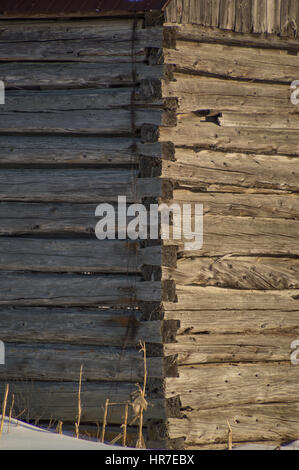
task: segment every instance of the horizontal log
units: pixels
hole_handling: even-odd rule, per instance
[[[250,193],[244,194],[222,193],[205,193],[201,192],[195,193],[190,190],[176,189],[174,193],[173,203],[186,204],[203,204],[203,208],[204,214],[209,215],[236,216],[271,218],[292,219],[297,220],[299,217],[299,199],[296,194],[283,194],[279,195],[273,194],[255,194]],[[1,213],[1,204],[0,206],[0,215]]]
[[[165,64],[175,64],[175,70],[179,72],[205,74],[226,78],[254,80],[285,83],[290,84],[298,74],[298,62],[296,56],[288,54],[288,51],[271,49],[267,50],[260,48],[248,48],[216,44],[200,43],[186,41],[177,41],[176,49],[164,49]]]
[[[281,113],[279,115],[271,114],[246,114],[235,112],[231,112],[227,111],[223,112],[221,117],[219,117],[219,124],[223,127],[237,127],[255,128],[259,129],[263,128],[270,129],[299,129],[299,114]]]
[[[35,342],[42,343],[56,343],[98,346],[113,346],[117,347],[121,344],[126,344],[126,347],[136,347],[141,340],[150,343],[161,344],[163,340],[162,327],[162,322],[158,321],[142,322],[134,310],[90,309],[32,308],[0,308],[0,338],[6,343],[16,342],[31,343],[33,337]]]
[[[230,365],[212,365],[193,367],[179,367],[180,378],[166,378],[166,399],[179,394],[183,408],[189,407],[195,410],[219,409],[220,407],[237,406],[252,404],[263,404],[296,403],[298,399],[296,391],[298,387],[298,368],[290,364],[243,364],[238,366]]]
[[[178,299],[177,303],[166,302],[164,305],[166,310],[198,310],[199,307],[204,310],[211,309],[211,305],[214,310],[256,310],[260,309],[271,310],[298,310],[299,306],[299,289],[278,291],[274,290],[265,291],[251,290],[240,290],[211,287],[181,286],[177,286],[176,290]]]
[[[0,43],[13,42],[41,41],[64,40],[72,40],[82,38],[87,39],[110,40],[121,41],[126,40],[131,41],[132,35],[133,19],[94,19],[75,21],[61,20],[23,21],[23,25],[18,21],[8,20],[0,21]],[[150,37],[149,29],[143,29],[142,20],[138,18],[135,25],[136,34],[140,37]]]
[[[197,445],[218,444],[223,443],[227,447],[228,421],[231,427],[233,438],[233,445],[245,443],[259,442],[264,445],[272,441],[278,445],[272,447],[276,447],[282,443],[297,440],[299,429],[298,421],[293,417],[297,415],[299,408],[299,403],[274,403],[276,404],[250,405],[234,406],[218,408],[217,410],[205,410],[193,412],[184,411],[185,419],[180,419],[170,418],[168,421],[169,437],[173,439],[184,436],[186,439],[186,445]]]
[[[148,302],[159,302],[161,298],[161,282],[141,282],[140,278],[136,276],[106,275],[80,275],[74,274],[16,273],[1,271],[0,276],[1,288],[0,305],[10,306],[89,306],[112,305],[128,305],[132,304],[138,300]]]
[[[15,89],[40,87],[45,89],[66,88],[107,87],[107,86],[132,85],[138,83],[143,80],[152,78],[159,79],[163,76],[163,65],[156,65],[152,67],[143,63],[136,63],[136,74],[133,74],[132,63],[117,62],[115,59],[112,67],[110,63],[89,63],[69,62],[65,63],[53,62],[44,63],[26,62],[16,62],[0,63],[0,74],[5,83],[6,89]]]
[[[295,332],[290,332],[286,334],[278,332],[271,334],[262,334],[254,335],[245,333],[241,334],[209,335],[185,335],[176,337],[176,343],[165,345],[165,355],[173,356],[177,355],[177,362],[179,366],[188,365],[213,364],[223,364],[228,363],[232,364],[249,363],[268,363],[280,361],[289,361],[292,353],[291,344],[293,343]]]
[[[160,195],[163,189],[161,181],[157,178],[137,178],[137,173],[133,170],[119,169],[69,169],[65,170],[45,169],[41,170],[37,169],[26,169],[20,170],[2,169],[0,176],[0,200],[4,201],[35,202],[69,202],[88,203],[113,202],[118,200],[118,196],[127,196],[127,202],[135,202],[140,201],[144,197],[156,197]]]
[[[223,31],[217,28],[207,28],[199,25],[186,24],[182,25],[176,25],[176,38],[181,41],[187,41],[203,43],[218,44],[243,47],[286,50],[299,52],[299,42],[292,38],[286,39],[285,37],[281,37],[277,35],[267,35],[267,37],[262,34],[249,34],[245,32],[241,34],[236,32],[228,31],[230,30]],[[269,34],[275,31],[268,30]],[[279,28],[280,26],[280,17],[279,19]],[[271,14],[271,10],[267,13]]]
[[[208,150],[176,149],[176,162],[171,162],[167,161],[163,162],[163,177],[177,181],[180,185],[192,188],[204,189],[209,192],[221,185],[229,187],[252,188],[261,188],[283,190],[298,191],[299,162],[297,158],[290,158],[286,156],[224,152],[220,152]],[[226,191],[230,192],[228,187]]]
[[[87,167],[90,165],[131,165],[139,163],[140,156],[157,157],[163,156],[160,143],[152,144],[143,144],[132,138],[128,138],[116,137],[112,139],[107,138],[67,136],[66,137],[58,136],[53,137],[43,136],[6,136],[0,135],[0,165],[7,166],[12,165],[43,165],[47,166],[66,165],[80,165]]]
[[[217,310],[208,309],[194,310],[188,309],[179,311],[168,309],[165,313],[165,320],[176,320],[180,322],[180,327],[178,331],[178,335],[185,335],[189,334],[202,336],[207,333],[211,337],[214,335],[223,335],[236,334],[240,335],[249,334],[255,335],[262,334],[294,334],[294,337],[299,337],[299,331],[298,322],[299,310],[273,309],[268,310],[262,306],[259,310],[245,309],[235,310],[233,305],[231,310]]]
[[[76,272],[80,273],[84,272],[103,273],[136,273],[140,272],[143,265],[147,264],[160,266],[162,257],[160,246],[144,248],[140,250],[138,243],[130,241],[112,240],[105,240],[101,241],[96,239],[92,240],[47,239],[13,238],[1,237],[0,242],[0,269],[4,270],[50,272]]]
[[[93,98],[87,94],[79,97],[86,101],[81,107],[74,102],[75,108],[67,110],[59,109],[59,105],[54,109],[47,109],[43,110],[42,99],[40,102],[40,106],[39,110],[26,112],[22,108],[22,100],[17,104],[20,106],[19,110],[11,111],[4,107],[1,110],[2,121],[0,127],[0,134],[11,133],[17,134],[32,133],[89,134],[104,135],[127,136],[132,134],[132,109],[102,109],[92,108]],[[134,113],[134,122],[137,129],[146,124],[157,126],[162,125],[162,111],[158,109],[149,109],[137,109]],[[60,100],[56,91],[51,98],[58,104]],[[89,99],[90,105],[86,105]]]
[[[177,263],[177,268],[163,268],[163,278],[173,280],[180,285],[186,285],[211,286],[238,289],[247,289],[268,290],[299,289],[299,260],[291,258],[257,257],[228,257],[218,258],[195,258],[179,259]]]
[[[178,116],[178,123],[177,127],[171,128],[160,128],[160,142],[166,142],[171,141],[177,146],[186,146],[196,148],[218,148],[219,150],[254,153],[268,153],[295,156],[299,155],[298,133],[297,130],[276,129],[260,129],[221,127],[216,124],[207,121],[201,116],[186,114]],[[192,140],[189,139],[192,135]]]
[[[203,110],[214,110],[219,112],[228,111],[236,111],[244,113],[257,112],[277,113],[277,115],[270,117],[279,119],[279,113],[284,112],[296,113],[296,107],[291,103],[290,94],[291,94],[289,84],[258,83],[252,82],[226,80],[201,76],[188,75],[181,73],[174,73],[174,81],[163,81],[163,96],[168,97],[178,97],[179,109],[179,113],[188,113]]]
[[[65,381],[65,382],[78,380],[78,373],[82,364],[84,371],[84,381],[121,381],[134,383],[143,381],[144,361],[142,356],[137,349],[124,349],[120,347],[108,347],[86,346],[42,344],[20,344],[6,343],[5,348],[5,365],[0,368],[0,380],[28,380]],[[148,378],[163,378],[163,358],[156,357],[147,359]]]
[[[79,366],[78,377],[75,382],[58,382],[18,381],[14,382],[8,381],[10,388],[9,403],[11,403],[12,394],[14,394],[15,402],[13,415],[17,416],[22,413],[20,419],[44,421],[56,421],[60,420],[64,423],[73,423],[77,420],[78,408],[78,384],[80,368]],[[81,397],[82,411],[81,422],[99,423],[103,422],[104,411],[106,399],[109,398],[110,402],[123,403],[130,401],[130,394],[136,390],[135,384],[120,382],[113,383],[109,382],[102,382],[94,383],[82,382]],[[160,398],[150,398],[151,405],[145,413],[144,418],[146,423],[152,417],[159,420],[165,415],[165,401]],[[124,421],[124,406],[109,407],[108,424],[122,424]],[[5,385],[8,382],[0,382],[0,392],[1,400],[4,395]],[[129,408],[130,420],[133,415],[131,405]]]
[[[237,255],[282,255],[286,257],[299,254],[299,247],[297,234],[299,229],[299,222],[295,220],[279,219],[270,219],[243,217],[217,216],[204,215],[203,220],[203,248],[190,250],[186,244],[191,241],[185,238],[178,219],[174,218],[174,226],[173,231],[175,235],[180,240],[165,240],[165,244],[177,244],[179,248],[179,257],[185,257]],[[193,227],[195,222],[193,213],[192,218]],[[200,233],[196,236],[201,236]]]

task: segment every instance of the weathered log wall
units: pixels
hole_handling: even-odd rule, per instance
[[[162,44],[163,29],[160,24],[150,26],[143,18],[114,20],[14,21],[0,21],[0,77],[6,84],[6,103],[1,108],[0,139],[0,337],[6,347],[6,364],[0,368],[0,398],[5,384],[10,382],[10,397],[15,393],[15,413],[32,420],[47,421],[61,420],[72,425],[77,417],[77,395],[80,366],[83,365],[82,408],[82,423],[101,423],[106,399],[117,402],[130,400],[130,394],[143,379],[143,359],[138,350],[139,340],[146,340],[148,353],[148,399],[151,404],[144,420],[162,422],[170,408],[164,399],[163,381],[171,367],[168,358],[164,364],[162,343],[172,335],[172,323],[159,320],[150,321],[152,312],[161,302],[161,247],[127,240],[97,240],[95,236],[95,208],[102,202],[116,204],[118,196],[127,196],[127,203],[153,200],[170,195],[170,188],[158,178],[164,148],[152,139],[160,126],[171,124],[171,110],[165,109],[159,89],[164,67],[157,61]],[[124,412],[124,407],[109,411],[108,425],[122,425]]]
[[[298,42],[222,31],[201,26],[184,25],[168,26],[174,44],[164,50],[164,59],[169,71],[168,79],[163,81],[163,97],[177,99],[177,127],[160,130],[160,142],[173,142],[175,148],[173,161],[163,161],[163,175],[174,184],[174,203],[204,204],[204,245],[201,251],[186,251],[182,242],[176,241],[177,267],[163,267],[163,279],[175,281],[177,302],[164,302],[165,318],[180,321],[176,344],[165,344],[165,354],[177,355],[178,377],[166,378],[166,396],[180,400],[181,416],[167,421],[170,438],[184,441],[185,448],[227,448],[228,420],[232,428],[234,444],[263,441],[279,444],[299,437],[298,389],[299,368],[291,364],[291,343],[299,338],[298,244],[299,134],[298,125],[299,107],[290,103],[291,81],[299,79]],[[238,26],[233,21],[224,26],[229,29],[248,32],[250,28]],[[170,5],[168,15],[175,10],[174,5],[191,3],[174,1]],[[205,10],[196,10],[197,14],[210,11],[205,7],[215,3],[204,1]],[[237,5],[242,3],[220,1],[219,5]],[[207,18],[206,23],[200,18],[198,23],[217,26]],[[188,15],[178,22],[191,22]],[[173,17],[167,16],[169,21],[178,21]]]
[[[166,22],[189,24],[195,24],[243,33],[261,33],[276,34],[290,38],[299,37],[299,5],[297,0],[172,0],[166,8]]]

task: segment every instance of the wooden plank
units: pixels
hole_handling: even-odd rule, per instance
[[[299,380],[297,367],[290,364],[252,364],[235,366],[225,365],[202,366],[197,368],[187,367],[179,367],[180,378],[166,378],[166,397],[177,396],[179,393],[181,399],[182,407],[190,407],[196,410],[218,409],[225,406],[238,406],[250,404],[263,404],[296,403],[298,399],[296,391],[298,387]]]
[[[124,350],[120,347],[109,347],[85,346],[42,344],[21,344],[7,343],[5,349],[5,365],[1,367],[0,380],[30,380],[63,381],[67,382],[78,380],[78,372],[83,364],[84,374],[84,381],[97,381],[142,382],[144,370],[143,358],[137,349],[128,349]],[[159,357],[147,358],[148,376],[152,378],[163,378],[163,358]]]
[[[177,73],[174,76],[175,80],[168,82],[163,81],[163,96],[172,98],[178,97],[179,108],[177,113],[182,114],[204,110],[210,110],[210,112],[221,113],[225,111],[233,111],[244,113],[243,119],[247,119],[248,113],[276,113],[271,115],[271,119],[279,120],[280,112],[296,114],[296,107],[290,102],[290,89],[289,85],[282,85],[259,83],[250,83],[243,81],[231,81],[198,76],[193,76]]]
[[[233,46],[228,48],[226,45],[177,41],[176,50],[170,49],[164,49],[165,63],[175,65],[175,70],[187,73],[203,74],[228,78],[234,78],[252,80],[260,80],[272,82],[291,83],[298,74],[298,63],[297,56],[287,54],[287,51],[282,50],[278,51],[273,49],[268,50],[260,48],[245,48]]]
[[[45,136],[2,136],[0,138],[0,166],[18,165],[48,165],[46,166],[67,165],[68,169],[72,165],[80,165],[86,167],[90,165],[132,165],[138,163],[140,156],[156,157],[158,158],[162,156],[162,151],[159,143],[153,144],[143,144],[132,138],[120,138],[114,137],[113,139],[96,137],[58,136],[53,137]]]
[[[27,62],[23,63],[11,62],[4,64],[0,62],[0,74],[5,83],[6,89],[17,88],[26,88],[41,87],[45,89],[66,88],[103,87],[124,85],[128,86],[147,78],[158,78],[163,76],[163,65],[157,65],[153,67],[143,63],[136,63],[136,73],[133,78],[132,65],[129,63],[119,63],[115,62],[113,65],[105,63],[60,63],[56,62],[42,63]]]
[[[65,272],[75,272],[80,273],[84,272],[103,273],[139,273],[144,264],[160,265],[162,257],[160,246],[145,248],[145,253],[134,241],[111,240],[65,239],[40,239],[1,237],[0,242],[0,269],[10,271]]]
[[[277,290],[260,291],[256,290],[239,290],[211,287],[185,286],[177,286],[176,290],[178,299],[177,303],[164,302],[165,310],[179,311],[184,310],[198,310],[198,308],[205,310],[209,309],[218,310],[257,310],[261,309],[270,310],[298,310],[299,304],[299,289],[275,291]]]
[[[115,169],[70,169],[66,170],[44,169],[25,169],[21,170],[7,169],[2,169],[0,176],[0,200],[4,201],[37,202],[67,202],[90,203],[110,202],[117,201],[119,195],[127,196],[127,202],[140,200],[144,197],[152,197],[161,195],[161,181],[156,178],[137,178],[135,170]]]
[[[178,331],[178,335],[183,335],[192,334],[202,336],[206,333],[210,338],[212,335],[233,334],[244,335],[245,333],[254,335],[263,334],[294,334],[294,337],[298,337],[299,333],[298,321],[299,315],[299,310],[279,310],[271,309],[272,310],[263,309],[262,305],[260,310],[253,310],[249,308],[248,310],[236,310],[232,304],[232,310],[212,310],[214,304],[211,304],[209,309],[193,310],[188,309],[179,311],[169,309],[165,313],[165,320],[177,320],[181,323]]]
[[[16,382],[9,381],[10,391],[10,396],[15,395],[14,416],[23,413],[20,419],[43,421],[56,421],[61,420],[65,423],[73,423],[76,421],[78,412],[78,384],[80,368],[75,382],[62,382],[14,381]],[[109,397],[111,402],[121,403],[130,400],[131,393],[136,390],[135,384],[122,382],[101,382],[93,383],[83,382],[81,391],[82,411],[82,422],[91,423],[102,423],[106,399]],[[145,422],[151,419],[152,416],[159,420],[165,416],[165,401],[161,398],[150,398],[151,407],[149,407],[144,416]],[[109,410],[108,420],[109,424],[122,424],[124,421],[124,406],[120,407],[110,407]],[[0,396],[3,397],[6,382],[0,382]],[[129,406],[130,420],[132,416],[132,408]]]
[[[279,195],[271,194],[253,194],[209,193],[198,193],[182,189],[174,190],[173,203],[178,203],[181,205],[185,203],[194,204],[203,204],[203,208],[204,214],[209,215],[236,216],[271,218],[291,219],[295,220],[299,219],[299,199],[296,194]],[[0,218],[1,216],[1,204],[0,206]]]
[[[176,244],[179,248],[179,256],[191,257],[208,256],[257,255],[257,256],[272,255],[282,255],[286,257],[298,255],[299,251],[298,233],[299,227],[299,222],[291,220],[254,218],[246,217],[214,216],[205,215],[203,218],[203,245],[201,249],[187,251],[185,245],[189,240],[185,238],[180,226],[178,218],[174,218],[173,230],[177,238],[169,241],[165,239],[164,243],[169,244]],[[192,220],[192,227],[195,227],[194,212],[193,209]]]
[[[260,113],[256,114],[246,114],[235,112],[225,111],[219,119],[219,124],[223,127],[240,127],[263,129],[299,129],[299,114],[282,113],[278,116],[274,114],[264,114]]]
[[[281,4],[281,0],[267,0],[267,32],[271,34],[278,34],[280,31],[280,26]]]
[[[253,32],[256,33],[263,33],[267,31],[267,0],[252,0],[252,20]]]
[[[234,30],[235,24],[235,0],[220,0],[219,21],[219,26],[221,29]]]
[[[277,332],[272,334],[265,334],[251,335],[244,332],[243,334],[211,335],[191,335],[177,336],[176,343],[165,345],[165,355],[177,355],[177,363],[181,366],[207,364],[223,364],[258,363],[284,361],[289,361],[292,353],[291,345],[294,340],[294,332],[286,334]]]
[[[173,439],[184,436],[186,437],[186,444],[191,446],[193,450],[195,445],[203,445],[212,444],[214,449],[215,442],[224,444],[224,448],[227,448],[227,438],[228,428],[227,421],[229,421],[233,434],[233,439],[234,445],[245,443],[258,442],[265,445],[268,441],[274,441],[278,446],[282,442],[289,442],[297,439],[299,430],[298,421],[293,417],[297,415],[299,408],[299,403],[294,403],[290,404],[286,403],[274,403],[276,404],[250,405],[235,406],[199,411],[184,411],[185,419],[180,419],[170,418],[168,421],[169,437]]]
[[[203,27],[199,25],[190,24],[186,25],[176,25],[176,36],[178,40],[196,42],[215,44],[213,43],[232,46],[249,47],[265,49],[277,49],[299,51],[299,45],[298,41],[292,38],[288,39],[273,35],[265,37],[265,34],[258,34],[240,33],[229,31],[223,31],[219,29]],[[268,17],[269,27],[274,30],[268,32],[278,33],[280,30],[280,8],[279,4],[282,0],[267,0],[273,4],[274,1],[277,7],[270,9],[270,13],[274,15],[274,18]]]
[[[112,40],[119,41],[130,41],[132,37],[133,19],[118,18],[104,19],[99,19],[91,18],[87,20],[83,19],[78,21],[62,20],[29,20],[23,22],[10,20],[0,21],[0,43],[10,42],[19,43],[17,42],[63,40],[67,41],[81,38],[88,39],[97,39],[100,41]],[[150,37],[151,28],[143,29],[143,24],[142,19],[137,19],[135,26],[136,32],[139,38]],[[159,28],[154,28],[155,32]]]
[[[220,150],[228,150],[255,153],[268,153],[295,156],[299,155],[298,130],[278,129],[266,129],[236,128],[223,128],[213,123],[207,121],[201,116],[188,114],[178,116],[178,125],[174,128],[160,128],[160,142],[172,141],[177,146],[183,146],[205,148],[213,148],[217,147]],[[190,135],[194,136],[190,143]]]
[[[263,188],[280,190],[285,191],[298,191],[298,178],[299,164],[297,158],[289,158],[285,156],[242,153],[230,153],[205,150],[200,150],[196,152],[191,149],[176,149],[176,162],[163,162],[163,177],[171,179],[178,182],[181,186],[185,186],[193,189],[204,189],[209,192],[218,191],[214,188],[224,185],[221,191],[225,191],[225,186],[232,186],[242,188]]]
[[[133,303],[138,300],[155,302],[161,300],[161,282],[142,282],[138,276],[102,275],[56,274],[35,273],[31,274],[27,273],[16,273],[1,271],[0,276],[1,290],[0,305],[7,306],[88,306],[115,305],[128,305]]]
[[[295,289],[299,289],[299,260],[290,258],[256,257],[235,257],[213,258],[200,258],[179,259],[177,263],[177,268],[163,268],[163,277],[175,280],[177,284],[182,285],[214,286],[218,287],[242,289],[272,290]]]
[[[252,5],[252,0],[236,0],[236,8],[235,31],[240,32],[244,32],[246,33],[251,31],[252,27],[252,17],[251,13]]]
[[[93,108],[93,98],[87,94],[85,95],[80,93],[80,101],[83,100],[82,105],[76,106],[76,96],[70,91],[70,100],[74,98],[73,107],[70,101],[66,110],[65,110],[58,105],[61,97],[64,101],[65,91],[61,92],[48,92],[50,94],[45,100],[46,102],[50,100],[51,104],[47,110],[48,103],[43,103],[43,99],[38,100],[37,109],[26,111],[26,103],[24,99],[17,100],[17,104],[16,109],[11,109],[4,107],[1,110],[1,116],[0,133],[12,133],[16,134],[31,133],[87,134],[124,136],[133,134],[132,113],[131,109],[97,109],[97,105]],[[138,109],[134,112],[136,129],[140,128],[143,124],[149,124],[154,126],[158,126],[162,124],[162,110],[150,108],[146,109]],[[35,97],[42,97],[36,92],[27,92],[28,102],[33,101]]]
[[[135,310],[96,309],[28,308],[0,308],[0,336],[5,343],[12,342],[32,343],[32,337],[36,343],[49,343],[79,345],[102,346],[118,347],[123,343],[129,348],[138,346],[140,340],[150,343],[161,344],[163,340],[162,330],[163,326],[162,321],[141,321],[140,316]]]

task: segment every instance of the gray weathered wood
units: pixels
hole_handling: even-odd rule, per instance
[[[271,364],[266,363],[262,364],[244,364],[237,367],[232,365],[225,365],[221,364],[212,366],[184,367],[179,368],[180,378],[166,378],[166,397],[181,395],[180,396],[182,407],[192,407],[194,410],[215,409],[226,406],[239,406],[247,404],[272,404],[287,403],[296,403],[298,399],[297,395],[298,383],[299,379],[297,367],[289,363],[283,363]]]
[[[10,62],[5,64],[0,62],[0,74],[6,85],[6,89],[15,88],[26,88],[39,87],[47,89],[58,88],[104,87],[108,86],[131,85],[146,78],[152,78],[159,79],[163,74],[163,65],[157,65],[151,67],[143,63],[136,63],[136,77],[133,76],[133,71],[132,64],[128,63],[113,63],[113,65],[105,63],[74,63],[69,62],[65,63],[51,62],[47,63],[21,62]]]
[[[97,275],[55,274],[36,273],[32,274],[26,273],[16,273],[1,271],[0,276],[1,293],[0,300],[0,305],[7,306],[83,306],[118,305],[127,305],[134,304],[135,301],[142,301],[159,302],[161,298],[161,282],[141,282],[140,277],[132,276],[108,275],[104,276]]]
[[[234,446],[238,443],[248,443],[259,441],[261,445],[268,441],[274,441],[274,448],[284,442],[296,440],[298,436],[299,428],[298,421],[293,417],[297,415],[299,408],[299,403],[274,403],[276,404],[251,405],[253,404],[238,406],[225,407],[200,411],[184,411],[185,419],[180,419],[170,418],[168,422],[170,438],[174,439],[182,436],[186,437],[186,444],[191,446],[194,450],[195,443],[198,445],[211,444],[216,447],[215,441],[224,444],[223,448],[227,448],[228,420],[232,429]]]
[[[257,257],[228,257],[220,258],[197,258],[179,259],[177,263],[177,268],[163,268],[163,273],[165,278],[175,280],[178,285],[187,285],[210,286],[239,289],[278,290],[299,288],[299,260],[291,258]]]
[[[50,272],[76,272],[80,273],[84,272],[103,273],[135,273],[140,272],[143,264],[157,265],[159,266],[161,262],[161,247],[157,246],[140,249],[138,243],[129,240],[125,241],[117,240],[105,240],[101,241],[96,239],[91,240],[61,239],[38,239],[1,237],[0,242],[0,269],[4,270]]]
[[[282,113],[278,116],[274,114],[264,114],[260,113],[252,114],[246,114],[239,112],[234,112],[224,111],[219,119],[219,124],[223,127],[236,127],[255,128],[259,129],[263,128],[268,129],[299,129],[299,114]]]
[[[262,188],[271,190],[294,191],[298,191],[299,162],[297,158],[289,158],[285,156],[270,155],[228,152],[221,152],[209,150],[176,149],[176,162],[163,161],[163,177],[172,179],[185,187],[203,189],[209,192],[217,191],[218,188],[223,187],[222,191],[229,192],[233,192],[230,187],[248,188],[251,189],[256,188],[257,191]]]
[[[84,166],[95,165],[132,165],[138,163],[140,156],[161,157],[162,153],[161,147],[159,143],[153,144],[143,144],[132,138],[113,138],[85,137],[69,136],[65,137],[59,136],[52,137],[46,136],[2,136],[0,138],[0,165],[80,165]]]
[[[2,169],[0,175],[0,201],[62,202],[94,203],[118,201],[118,196],[127,196],[127,202],[141,200],[142,197],[154,197],[161,195],[161,180],[153,178],[137,178],[137,174],[135,170],[116,169],[69,169],[65,170],[43,169],[26,169],[20,170]]]
[[[20,419],[43,421],[56,421],[61,420],[65,423],[73,423],[76,421],[78,412],[78,385],[80,369],[79,365],[78,376],[75,382],[63,382],[13,381],[8,382],[10,387],[10,396],[15,395],[14,417],[21,413]],[[89,383],[84,381],[82,385],[81,395],[82,405],[82,422],[91,423],[102,423],[106,399],[110,397],[110,402],[120,403],[130,401],[130,394],[137,389],[135,384],[122,382],[107,382]],[[151,405],[145,413],[144,417],[146,423],[152,416],[159,420],[165,415],[165,401],[161,398],[150,398]],[[108,424],[116,424],[121,425],[124,421],[124,406],[119,407],[109,407]],[[0,393],[1,399],[4,395],[5,385],[7,382],[0,382]],[[130,418],[132,415],[132,408],[129,407]],[[84,379],[84,368],[83,370],[83,381]]]
[[[206,74],[228,78],[236,78],[260,80],[285,83],[291,83],[298,74],[299,65],[298,64],[297,56],[289,55],[287,51],[267,50],[260,48],[245,48],[233,46],[228,48],[226,45],[178,41],[176,50],[170,49],[164,49],[165,60],[166,64],[175,64],[175,70],[187,73],[193,73]]]
[[[43,344],[21,344],[7,343],[5,349],[5,365],[0,368],[0,380],[30,380],[63,381],[67,382],[78,380],[78,372],[83,364],[84,374],[84,381],[122,381],[135,383],[143,381],[144,367],[143,358],[137,349],[128,349],[124,350],[120,347],[111,347],[83,346]],[[159,357],[147,358],[147,367],[149,378],[163,378],[163,358]]]
[[[140,320],[140,316],[134,310],[94,309],[36,308],[0,308],[0,337],[5,343],[12,342],[31,343],[33,338],[36,343],[54,343],[101,346],[118,346],[123,343],[128,347],[137,347],[141,339],[147,343],[161,343],[163,339],[162,330],[163,326],[161,321],[153,321],[145,322]]]

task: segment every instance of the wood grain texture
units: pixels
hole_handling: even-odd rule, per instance
[[[81,364],[84,369],[84,381],[121,381],[134,383],[143,381],[144,366],[143,359],[138,350],[131,350],[127,348],[124,355],[122,347],[108,347],[84,346],[41,344],[19,344],[7,343],[6,348],[5,366],[1,367],[0,376],[1,381],[25,379],[23,380],[61,381],[68,382],[77,380]],[[160,356],[153,358],[147,358],[148,375],[152,378],[163,378],[163,360]]]
[[[261,189],[288,191],[297,191],[298,185],[299,164],[297,158],[291,158],[285,156],[258,154],[239,152],[222,152],[211,150],[191,149],[184,149],[178,148],[175,154],[176,158],[176,162],[163,161],[163,176],[171,179],[177,182],[182,187],[196,189],[210,192],[217,191],[216,188],[223,188],[220,192],[232,192],[231,187],[240,188],[239,192],[241,192],[241,188],[247,188],[257,192]],[[235,145],[235,141],[233,141],[232,146]]]
[[[31,343],[33,338],[36,343],[50,343],[63,344],[118,347],[125,342],[127,347],[132,348],[138,346],[140,339],[149,343],[161,344],[163,340],[162,330],[163,326],[162,321],[155,321],[145,322],[140,320],[140,315],[134,310],[125,309],[121,310],[112,309],[64,308],[0,308],[0,334],[3,341],[13,343]]]
[[[175,70],[180,72],[200,74],[204,74],[226,78],[254,80],[285,83],[290,84],[298,74],[298,63],[297,56],[288,54],[287,51],[271,49],[268,50],[260,48],[244,48],[235,46],[227,47],[226,45],[178,41],[176,50],[170,49],[164,49],[165,63],[175,65]]]
[[[283,442],[289,442],[297,439],[299,430],[298,421],[293,417],[297,415],[299,408],[299,403],[277,403],[273,404],[232,406],[194,412],[190,411],[184,411],[184,419],[179,419],[171,418],[168,420],[171,438],[186,437],[186,444],[194,449],[196,445],[206,445],[210,444],[214,450],[217,444],[222,443],[225,450],[227,447],[227,434],[228,430],[227,421],[229,421],[233,434],[233,439],[234,445],[245,443],[258,442],[261,444],[266,444],[272,441],[272,446],[275,447]]]
[[[237,367],[233,365],[212,365],[193,367],[179,367],[180,378],[166,378],[166,397],[180,395],[182,408],[189,407],[195,410],[202,410],[215,409],[228,406],[238,406],[250,404],[269,404],[290,403],[297,403],[298,373],[297,367],[287,363],[283,363],[271,364],[266,363],[262,364],[244,364]]]
[[[137,179],[136,171],[124,169],[68,169],[64,170],[44,169],[26,169],[20,170],[2,169],[0,176],[0,200],[4,201],[37,202],[68,202],[87,203],[110,202],[117,201],[119,195],[127,196],[127,201],[135,202],[144,197],[160,196],[161,192],[161,180],[152,178]]]
[[[137,301],[160,301],[161,297],[161,282],[141,282],[141,277],[131,276],[120,276],[114,275],[100,276],[68,274],[52,274],[39,273],[29,274],[0,271],[0,276],[1,288],[0,305],[11,306],[72,306],[129,305]]]
[[[140,250],[139,246],[133,241],[109,240],[101,240],[51,239],[20,238],[0,237],[0,269],[12,271],[61,272],[75,272],[80,273],[84,272],[103,273],[136,273],[140,272],[143,265],[148,264],[160,266],[162,257],[161,252],[161,246],[151,247]]]
[[[174,309],[169,308],[165,313],[165,320],[177,320],[181,323],[178,331],[178,335],[199,335],[199,337],[205,334],[211,335],[246,334],[250,334],[254,335],[263,334],[274,334],[274,335],[294,333],[295,338],[299,335],[298,326],[299,310],[275,309],[266,309],[261,306],[260,310],[252,308],[236,310],[232,304],[230,309],[218,310],[213,310],[213,304],[207,309],[201,309],[198,304],[198,310],[187,309],[179,311]]]
[[[163,268],[163,278],[176,280],[177,285],[210,286],[237,289],[270,290],[299,289],[299,260],[290,258],[256,257],[228,257],[220,258],[198,258],[178,259],[177,268]]]

